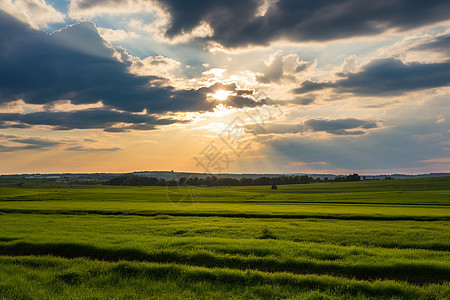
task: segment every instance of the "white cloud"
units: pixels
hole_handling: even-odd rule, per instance
[[[159,7],[155,5],[154,1],[128,0],[118,0],[114,1],[100,0],[95,1],[89,0],[71,0],[69,7],[69,15],[73,18],[78,19],[82,19],[96,16],[109,14],[112,15],[128,14],[133,13],[145,12],[160,11]]]
[[[450,30],[448,29],[443,32],[433,34],[426,32],[413,33],[405,36],[395,43],[378,49],[376,52],[375,57],[379,58],[392,57],[398,57],[407,62],[419,61],[423,63],[433,63],[444,62],[448,60],[449,56],[448,52],[435,52],[431,50],[422,50],[417,49],[422,45],[433,41],[435,39],[450,34]]]
[[[317,64],[317,60],[315,59],[312,61],[305,61],[301,60],[297,54],[291,54],[283,56],[283,50],[278,50],[267,58],[265,62],[266,67],[262,75],[258,76],[257,78],[260,83],[279,83],[277,84],[286,83],[291,83],[297,81],[301,78],[308,74],[316,68]]]
[[[53,7],[45,2],[45,0],[2,0],[0,3],[0,9],[1,9],[13,15],[22,21],[29,24],[35,28],[41,27],[43,28],[47,28],[48,24],[55,23],[60,23],[64,22],[65,18],[64,14],[58,11]]]
[[[163,78],[158,83],[163,85],[168,84],[176,84],[184,81],[185,80],[176,76],[181,72],[181,63],[174,59],[160,55],[156,56],[149,56],[143,59],[129,54],[123,49],[119,47],[115,47],[116,53],[118,57],[119,61],[125,62],[129,64],[128,71],[133,74],[140,76],[155,76]],[[180,87],[184,87],[182,83]]]
[[[447,122],[446,118],[441,116],[440,115],[436,121],[436,124],[446,124]]]
[[[356,55],[351,55],[346,58],[340,67],[339,72],[346,73],[354,72],[356,71],[358,66],[357,61],[358,60]]]
[[[134,32],[128,32],[124,30],[119,29],[119,30],[110,29],[110,28],[97,27],[98,30],[101,36],[106,40],[110,42],[115,42],[124,40],[130,38],[137,38],[140,36]]]

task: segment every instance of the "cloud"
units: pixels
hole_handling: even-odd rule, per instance
[[[173,72],[180,69],[181,65],[179,61],[161,55],[155,56],[151,56],[141,59],[137,57],[133,57],[130,55],[126,55],[125,61],[126,60],[131,63],[129,70],[132,73],[141,76],[156,76],[165,78],[176,79],[173,75],[172,71]]]
[[[269,62],[266,70],[263,75],[259,76],[256,77],[257,81],[261,83],[265,83],[278,82],[283,76],[283,58],[282,53],[281,51],[277,51],[276,53],[272,55]]]
[[[200,0],[187,2],[183,0],[126,0],[104,1],[72,0],[70,7],[71,16],[78,17],[106,14],[117,14],[144,11],[155,11],[163,21],[160,26],[165,36],[170,39],[175,39],[188,35],[192,38],[196,37],[203,42],[213,42],[229,48],[242,47],[253,45],[267,45],[274,41],[283,39],[297,42],[314,41],[324,41],[356,37],[377,35],[387,31],[404,31],[449,19],[450,4],[444,0],[428,1],[410,0],[377,1],[373,2],[348,0],[305,1],[291,0],[268,1],[258,0],[229,0],[225,2],[220,0]],[[208,27],[208,34],[200,35],[195,32],[204,27]]]
[[[60,142],[55,141],[46,139],[34,138],[14,138],[9,140],[10,142],[14,142],[18,143],[27,144],[45,147],[53,146],[61,144]]]
[[[0,139],[6,140],[9,144],[13,142],[13,145],[6,145],[4,141],[0,146],[0,152],[12,152],[24,150],[29,150],[48,149],[62,144],[61,142],[49,139],[45,139],[33,137],[23,137],[12,135],[6,135],[0,133]]]
[[[298,133],[303,132],[304,128],[303,124],[296,124],[274,123],[267,123],[269,124],[264,124],[262,132],[266,134],[294,134]],[[261,132],[261,127],[258,123],[257,125],[248,125],[244,127],[246,127],[246,131],[256,134]]]
[[[208,95],[218,88],[232,89],[238,93],[237,85],[216,85],[195,89],[181,90],[168,85],[166,79],[156,76],[141,76],[128,72],[132,62],[122,60],[125,55],[101,38],[95,25],[90,22],[84,22],[69,26],[50,35],[33,29],[8,14],[0,11],[0,26],[7,29],[0,36],[0,44],[5,46],[0,49],[0,103],[5,103],[20,99],[29,104],[48,104],[55,101],[68,100],[75,105],[96,103],[101,101],[105,107],[131,112],[140,112],[145,109],[150,113],[211,111],[217,104],[209,99]],[[248,98],[235,98],[225,104],[239,107],[260,105],[256,102]],[[156,70],[159,65],[153,65]]]
[[[288,101],[288,103],[292,104],[303,105],[307,105],[311,104],[315,101],[315,97],[311,95],[307,95],[305,96],[297,97],[292,100]]]
[[[15,113],[0,113],[0,127],[7,128],[15,128],[15,125],[22,125],[28,127],[36,125],[45,125],[50,126],[56,130],[89,129],[103,129],[109,132],[120,132],[132,130],[155,130],[157,125],[169,125],[180,121],[169,119],[158,118],[147,114],[135,114],[127,112],[121,112],[104,109],[89,109],[87,110],[82,110],[66,112],[54,112],[46,111],[23,114]]]
[[[143,12],[150,12],[158,9],[156,6],[151,4],[154,1],[148,0],[98,0],[94,1],[90,0],[71,0],[69,7],[69,14],[72,18],[79,19],[100,15],[109,14],[116,15],[121,14],[125,14]]]
[[[356,55],[352,55],[346,58],[345,59],[343,63],[340,67],[341,73],[347,74],[345,73],[355,72],[357,69],[357,60],[358,60]]]
[[[374,104],[364,105],[361,107],[365,108],[374,109],[378,108],[382,108],[392,106],[396,104],[398,104],[402,102],[398,100],[393,100],[395,101],[391,101],[382,103]]]
[[[450,47],[450,34],[439,36],[438,36],[432,39],[431,41],[423,43],[411,49],[411,50],[428,51],[441,52],[445,54],[450,55],[449,51]]]
[[[325,132],[334,135],[363,135],[370,129],[378,128],[380,126],[374,121],[357,119],[353,118],[337,119],[326,119],[317,118],[313,119],[308,119],[302,123],[294,124],[288,124],[272,123],[264,125],[264,133],[269,134],[292,134],[313,132]],[[247,131],[255,133],[260,131],[259,125],[248,125],[246,127]]]
[[[405,121],[395,122],[395,126],[387,127],[383,130],[375,130],[370,135],[348,136],[340,136],[332,135],[319,139],[312,135],[285,135],[259,140],[262,145],[260,152],[261,155],[272,157],[285,166],[290,162],[295,161],[310,162],[325,161],[330,165],[328,169],[345,168],[351,170],[374,169],[394,169],[403,168],[408,171],[419,167],[424,172],[448,170],[448,151],[438,146],[443,140],[447,142],[449,134],[446,128],[441,128],[428,119],[414,118]],[[414,133],[426,134],[431,133],[435,134],[424,139],[416,137]],[[442,165],[431,166],[423,167],[426,163]],[[317,169],[321,169],[322,165],[316,165]],[[316,169],[311,164],[309,169]],[[375,170],[375,174],[381,171]]]
[[[314,82],[307,80],[306,80],[302,83],[301,87],[294,89],[291,91],[295,94],[305,94],[307,93],[325,89],[326,88],[335,87],[336,85],[332,83],[328,82]]]
[[[18,146],[10,146],[0,145],[0,152],[14,152],[24,150],[35,150],[39,149],[46,148],[38,145],[34,145]]]
[[[69,147],[65,148],[66,151],[70,151],[89,152],[112,152],[122,150],[122,149],[117,147],[105,148],[93,148],[81,146],[71,146],[73,147]]]
[[[374,121],[370,121],[357,119],[353,118],[348,118],[344,119],[337,119],[333,120],[325,119],[312,119],[308,120],[304,123],[305,127],[309,129],[314,132],[326,132],[335,135],[361,135],[367,133],[363,130],[368,129],[378,128],[378,124]],[[360,130],[354,130],[358,128]]]
[[[208,23],[214,32],[210,40],[217,42],[226,47],[234,47],[250,45],[266,45],[275,40],[284,39],[301,42],[306,41],[321,41],[379,34],[388,30],[402,31],[448,19],[449,3],[445,0],[429,2],[404,0],[367,2],[367,1],[340,0],[316,1],[281,0],[273,3],[267,9],[264,15],[257,15],[264,1],[250,0],[245,1],[237,0],[224,2],[217,0],[186,2],[182,0],[165,0],[160,2],[162,7],[170,14],[171,23],[166,32],[167,36],[172,37],[190,31],[202,22]]]
[[[394,58],[383,58],[374,60],[367,64],[358,73],[338,74],[343,78],[334,82],[318,82],[304,81],[300,87],[292,91],[296,94],[302,94],[322,90],[326,88],[333,88],[334,91],[340,93],[349,93],[362,96],[383,96],[400,95],[412,91],[422,90],[446,86],[450,83],[450,62],[438,63],[419,63],[417,62],[405,63],[398,59]]]
[[[288,167],[304,166],[315,165],[320,165],[324,166],[328,165],[328,163],[324,161],[310,162],[294,161],[290,161],[292,162],[288,162]]]
[[[326,169],[334,169],[341,168],[359,170],[366,169],[390,169],[409,168],[414,171],[416,167],[420,168],[421,172],[448,172],[449,166],[445,159],[449,158],[449,149],[450,133],[448,124],[436,124],[436,119],[443,117],[449,119],[450,105],[447,94],[442,94],[433,96],[422,102],[423,96],[417,96],[418,104],[411,101],[402,103],[393,109],[383,110],[383,121],[372,121],[374,117],[365,119],[356,117],[357,120],[366,121],[366,125],[356,121],[350,122],[351,126],[342,126],[342,124],[334,124],[331,128],[309,122],[316,130],[323,130],[332,131],[361,125],[361,127],[347,130],[359,130],[368,132],[369,134],[350,136],[346,135],[324,134],[320,132],[307,134],[285,134],[263,135],[258,137],[259,149],[258,153],[275,161],[281,166],[285,166],[292,161],[312,162],[325,161],[330,164]],[[320,165],[307,167],[303,169],[319,169]],[[372,127],[378,124],[378,128],[366,129],[362,127]],[[325,121],[334,121],[332,117]],[[437,161],[423,162],[431,159]],[[373,173],[381,172],[377,170]],[[340,106],[336,103],[336,107]]]
[[[424,163],[450,163],[450,157],[446,157],[448,158],[435,158],[424,160],[420,160],[417,162]]]
[[[14,135],[4,134],[0,132],[0,138],[18,138],[18,136]]]
[[[256,77],[256,80],[261,83],[280,83],[282,79],[293,81],[297,80],[297,74],[311,70],[315,68],[317,64],[317,60],[309,61],[300,61],[300,60],[297,54],[290,54],[283,57],[281,49],[270,56],[266,64],[266,69],[262,75]]]
[[[109,152],[122,150],[121,148],[115,147],[88,147],[83,144],[97,142],[96,140],[90,139],[77,140],[73,139],[65,139],[57,140],[44,138],[34,137],[26,137],[22,136],[10,135],[0,133],[0,140],[3,140],[0,146],[0,152],[12,152],[26,150],[46,150],[62,146],[67,146],[64,150],[68,151],[91,152]]]
[[[134,32],[128,32],[124,30],[120,29],[115,30],[113,29],[107,28],[97,27],[98,30],[100,35],[106,40],[110,42],[115,42],[124,40],[130,38],[136,38],[139,36]]]
[[[13,128],[22,129],[31,128],[32,126],[26,124],[22,124],[7,122],[0,122],[0,128],[2,129]]]
[[[65,15],[54,8],[43,0],[2,0],[0,3],[0,10],[4,10],[10,14],[15,16],[24,22],[29,24],[35,28],[42,27],[47,28],[49,23],[62,23],[65,19]]]

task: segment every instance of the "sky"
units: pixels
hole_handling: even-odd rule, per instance
[[[407,174],[450,172],[450,2],[445,0],[381,0],[377,1],[347,0],[306,1],[302,0],[193,0],[1,0],[0,6],[0,174],[84,172],[120,172],[163,170],[221,173],[262,173]]]

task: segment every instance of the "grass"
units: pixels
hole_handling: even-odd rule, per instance
[[[247,271],[217,268],[207,268],[168,264],[125,262],[114,263],[81,259],[70,260],[45,256],[46,257],[28,257],[0,258],[3,267],[0,271],[0,277],[7,278],[0,286],[0,292],[6,298],[32,298],[47,299],[55,297],[74,298],[91,297],[138,298],[143,296],[165,298],[205,298],[216,297],[220,299],[237,298],[273,298],[286,297],[302,299],[309,297],[313,299],[328,299],[345,298],[368,299],[375,297],[403,299],[423,299],[444,298],[450,291],[449,284],[431,284],[425,287],[421,287],[402,282],[387,280],[368,281],[340,278],[324,275],[297,275],[284,272],[272,273],[257,271]],[[16,283],[21,281],[25,284],[19,288]]]
[[[215,187],[192,191],[188,188],[76,186],[26,180],[19,187],[16,180],[0,180],[0,298],[29,299],[72,298],[260,298],[337,299],[346,298],[445,299],[450,293],[450,177],[422,179],[278,186],[275,191],[266,186],[256,187]]]

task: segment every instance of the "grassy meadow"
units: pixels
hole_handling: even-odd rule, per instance
[[[450,177],[416,179],[284,185],[275,190],[267,186],[229,187],[117,187],[97,185],[75,185],[34,180],[0,179],[0,298],[11,299],[97,298],[226,299],[258,298],[269,299],[289,298],[302,299],[450,299]]]

